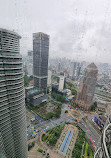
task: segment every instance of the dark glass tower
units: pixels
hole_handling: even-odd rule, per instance
[[[38,88],[40,90],[46,90],[47,86],[48,70],[48,64],[49,48],[49,36],[46,34],[40,32],[38,33],[34,33],[33,36],[33,69],[34,83],[34,87]]]
[[[0,157],[7,158],[27,158],[27,148],[26,127],[26,120],[25,107],[24,90],[23,77],[22,62],[22,58],[20,54],[20,50],[19,42],[20,36],[14,32],[9,31],[4,29],[0,29]]]

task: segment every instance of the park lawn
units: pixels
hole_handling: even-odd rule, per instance
[[[82,147],[82,146],[84,142],[85,135],[84,130],[83,132],[80,128],[79,131],[76,141],[74,148],[72,152],[72,158],[80,158],[81,157]]]
[[[84,144],[83,155],[85,155],[81,157],[85,158],[92,158],[93,157],[93,153],[91,148],[86,139],[85,142],[85,146]]]
[[[84,155],[86,158],[87,154],[88,146],[88,142],[85,142],[85,151]]]
[[[60,125],[46,132],[46,134],[43,134],[42,137],[42,141],[43,141],[48,144],[52,146],[55,145],[61,134],[64,127],[64,124]]]

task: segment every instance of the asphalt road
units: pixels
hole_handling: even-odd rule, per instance
[[[93,127],[87,119],[83,120],[82,120],[78,123],[81,128],[86,132],[87,137],[92,139],[94,143],[94,144],[96,147],[97,148],[99,144],[99,141],[101,137],[102,136],[98,134],[98,133]]]

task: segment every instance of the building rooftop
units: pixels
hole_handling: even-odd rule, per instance
[[[88,65],[87,68],[98,69],[96,65],[93,63],[92,63]]]
[[[1,32],[5,32],[16,35],[16,37],[17,35],[20,39],[21,37],[18,33],[14,32],[14,29],[13,31],[2,28],[0,28],[0,29]]]

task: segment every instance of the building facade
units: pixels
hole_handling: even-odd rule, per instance
[[[33,74],[33,51],[28,51],[27,62],[26,61],[27,74],[28,76],[32,76]]]
[[[69,75],[71,79],[73,79],[77,80],[80,74],[80,70],[81,66],[80,68],[80,63],[76,62],[71,62],[70,70],[70,74]]]
[[[52,73],[49,69],[48,71],[48,78],[47,83],[48,87],[51,86],[51,79]]]
[[[48,70],[48,64],[49,48],[49,36],[46,34],[40,32],[38,33],[34,33],[33,36],[33,70],[34,82],[34,86],[39,89],[43,90],[44,88],[44,91],[47,87]]]
[[[91,108],[90,107],[92,104],[94,94],[95,90],[96,83],[97,79],[98,70],[95,64],[93,63],[92,63],[86,67],[85,70],[84,76],[83,79],[80,84],[80,87],[77,94],[76,103],[77,104],[81,107],[87,110]]]
[[[64,76],[60,76],[59,79],[59,85],[58,90],[61,91],[64,89],[64,80],[65,80]]]
[[[19,44],[20,36],[14,32],[9,31],[4,29],[0,29],[0,151],[1,155],[4,155],[4,157],[9,158],[27,158],[27,147],[26,128],[26,124],[25,103],[24,92],[23,73],[22,62],[22,58],[20,54],[20,48]]]
[[[36,89],[33,88],[35,87],[28,87],[25,89],[26,103],[27,104],[31,106],[37,106],[44,102],[46,102],[48,98],[48,95],[47,94],[43,94],[45,93]]]

